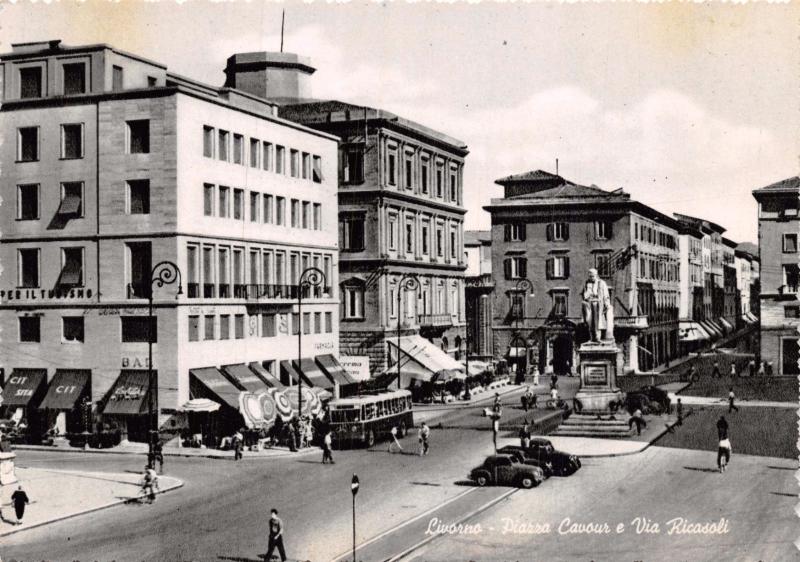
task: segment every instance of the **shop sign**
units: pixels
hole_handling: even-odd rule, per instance
[[[0,290],[0,302],[18,301],[49,300],[80,299],[92,297],[93,293],[92,289],[16,289],[14,290]]]
[[[116,388],[115,392],[109,399],[113,401],[130,400],[141,400],[145,394],[145,389],[139,386],[121,386]]]
[[[358,381],[369,380],[369,356],[340,356],[338,360],[343,369],[354,379]]]
[[[121,357],[121,367],[124,369],[145,369],[149,367],[149,361],[147,357],[143,358],[134,356],[132,357]]]
[[[331,351],[335,349],[334,342],[328,341],[326,342],[318,342],[314,344],[315,351]]]

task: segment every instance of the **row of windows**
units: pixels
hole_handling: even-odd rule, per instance
[[[85,153],[84,123],[73,123],[60,125],[60,159],[84,159]],[[146,154],[150,152],[150,121],[145,119],[129,120],[125,122],[125,154]],[[41,138],[39,125],[17,128],[16,162],[30,162],[39,161],[41,149]]]
[[[84,247],[60,247],[61,267],[56,283],[56,287],[63,288],[83,287],[84,283]],[[41,284],[40,274],[41,262],[39,248],[22,248],[17,250],[17,288],[39,288]]]
[[[412,190],[418,187],[420,192],[426,195],[430,193],[437,198],[446,200],[454,204],[460,204],[459,175],[458,166],[451,164],[448,169],[443,160],[436,158],[432,159],[431,155],[423,153],[418,156],[416,151],[401,148],[390,145],[387,148],[384,180],[388,185],[400,187],[407,190]],[[348,169],[345,173],[349,179],[349,158],[344,159]],[[402,159],[402,168],[398,165]]]
[[[521,320],[525,318],[527,314],[526,307],[527,301],[527,297],[524,291],[509,291],[510,316],[512,320]],[[559,317],[563,318],[567,316],[569,311],[568,304],[568,290],[550,290],[551,303],[550,316]]]
[[[205,244],[188,244],[187,249],[187,260],[186,271],[189,298],[248,297],[251,290],[257,296],[276,298],[296,298],[296,293],[286,286],[296,287],[303,271],[310,267],[315,267],[323,271],[325,278],[319,294],[329,297],[333,281],[332,256],[305,252],[293,252],[253,247],[247,248]]]
[[[641,254],[639,258],[639,270],[638,274],[639,278],[671,282],[679,280],[679,264],[669,261],[665,261],[664,257],[658,257],[646,254]]]
[[[55,214],[65,219],[84,218],[84,181],[72,181],[60,183],[60,204]],[[41,184],[22,184],[17,186],[16,216],[17,220],[41,220]],[[129,215],[150,214],[150,179],[138,179],[125,181],[125,213]]]
[[[508,223],[504,225],[504,242],[518,242],[525,241],[527,237],[527,224],[523,222]],[[546,225],[546,237],[547,241],[565,241],[569,240],[569,223],[565,222],[554,222]],[[612,238],[613,234],[613,223],[609,221],[597,221],[593,222],[594,240],[608,240]]]
[[[268,171],[273,171],[278,174],[286,174],[286,147],[269,142],[254,138],[247,138],[243,135],[205,125],[203,129],[203,156]],[[288,172],[291,177],[309,180],[315,183],[322,183],[323,179],[322,170],[322,160],[320,156],[290,148]],[[246,139],[248,148],[246,153],[245,146]]]
[[[247,336],[251,337],[275,337],[280,334],[287,335],[291,332],[295,336],[302,330],[305,335],[314,334],[333,333],[333,320],[331,312],[304,312],[301,319],[299,313],[261,313],[250,315],[247,330],[245,330],[245,314],[225,315],[189,315],[188,320],[188,341],[213,340],[243,339]]]
[[[403,232],[404,250],[406,254],[414,254],[417,250],[417,244],[419,244],[419,253],[425,257],[432,253],[437,257],[445,257],[446,231],[445,224],[434,219],[420,219],[419,224],[419,231],[417,231],[417,218],[406,218]],[[390,214],[387,223],[387,246],[390,251],[398,251],[400,232],[398,228],[399,218],[397,214]],[[458,227],[451,224],[449,235],[449,257],[454,260],[458,255]],[[434,239],[430,240],[433,233]]]
[[[146,316],[121,316],[120,321],[120,341],[124,343],[148,343],[150,331],[148,327],[152,326],[153,343],[157,343],[157,317],[150,318]],[[85,337],[84,316],[62,316],[61,321],[61,343],[84,343]],[[20,316],[18,320],[18,335],[20,343],[41,343],[41,316]]]
[[[635,239],[655,245],[658,245],[670,249],[677,249],[676,237],[673,235],[656,229],[651,226],[644,224],[634,223],[635,227]]]
[[[389,289],[388,300],[385,304],[388,310],[390,318],[397,318],[398,297],[405,302],[405,318],[414,318],[418,310],[420,315],[439,314],[445,314],[458,315],[460,311],[459,298],[459,290],[455,287],[450,287],[449,300],[445,301],[447,288],[442,284],[435,287],[428,285],[421,285],[419,289],[403,291],[403,295],[398,295],[398,290],[395,283],[391,283]],[[351,284],[345,283],[342,287],[342,318],[348,320],[364,319],[364,301],[365,289],[362,284]]]
[[[251,191],[247,192],[243,189],[205,183],[204,188],[204,215],[239,220],[245,220],[245,194],[248,193],[249,217],[250,222],[273,224],[281,226],[286,225],[286,199],[280,196],[274,197],[270,194]],[[321,204],[295,199],[290,199],[290,219],[289,226],[296,228],[323,230]]]
[[[60,90],[63,95],[78,95],[87,93],[88,60],[76,62],[74,58],[69,58],[70,62],[65,62],[60,65],[61,80],[60,85]],[[43,63],[19,67],[19,99],[31,99],[40,98],[44,96],[45,74],[45,67]],[[124,70],[122,66],[112,65],[112,91],[118,91],[124,89]],[[157,78],[153,76],[147,76],[147,87],[157,87]]]

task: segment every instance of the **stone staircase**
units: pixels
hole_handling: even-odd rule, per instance
[[[604,414],[600,420],[597,415],[583,414],[574,414],[562,422],[558,427],[551,435],[558,436],[585,437],[608,438],[626,438],[631,436],[635,431],[635,427],[629,429],[628,422],[629,416],[624,412],[615,414],[616,419],[609,419],[610,414]]]

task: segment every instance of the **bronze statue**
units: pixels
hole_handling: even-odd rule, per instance
[[[589,330],[591,342],[608,341],[614,341],[613,328],[613,309],[607,285],[598,275],[597,269],[591,268],[589,272],[589,277],[585,283],[582,298],[582,311],[583,319]]]

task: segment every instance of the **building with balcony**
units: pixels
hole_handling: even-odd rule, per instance
[[[680,269],[679,274],[680,284],[679,299],[679,318],[680,322],[679,341],[682,354],[694,351],[709,343],[711,336],[702,326],[700,322],[705,319],[705,301],[704,297],[705,281],[703,262],[703,243],[704,233],[699,228],[686,224],[681,224],[679,230]]]
[[[494,284],[492,274],[491,241],[491,231],[464,231],[464,244],[467,267],[465,282],[465,302],[467,343],[466,352],[471,356],[481,359],[493,359],[492,334],[492,309]]]
[[[753,195],[758,204],[760,282],[760,340],[761,360],[772,364],[774,374],[789,375],[800,374],[798,367],[798,328],[800,324],[800,303],[798,299],[798,234],[800,230],[798,215],[798,202],[800,198],[800,177],[796,176],[754,190]]]
[[[5,270],[0,282],[0,328],[2,332],[2,368],[16,383],[36,386],[19,390],[24,397],[48,390],[42,406],[6,398],[6,404],[55,414],[62,431],[80,428],[79,403],[90,403],[95,414],[116,419],[135,440],[147,429],[147,404],[153,397],[161,429],[176,432],[186,425],[181,406],[202,391],[218,398],[223,410],[239,407],[225,398],[247,388],[296,377],[297,334],[303,331],[303,358],[338,354],[337,138],[278,117],[277,105],[242,89],[206,85],[170,72],[164,65],[104,44],[69,47],[58,41],[15,45],[1,57],[3,75],[2,190],[0,256]],[[313,265],[326,272],[325,286],[306,292],[301,316],[296,309],[300,272]],[[178,264],[181,278],[175,283],[152,283],[151,272],[164,260]],[[153,383],[148,377],[148,343],[152,343]],[[148,321],[148,304],[151,297],[155,319]],[[46,418],[37,430],[54,422]]]
[[[504,187],[505,197],[493,200],[485,209],[490,213],[492,222],[493,328],[495,358],[507,358],[515,371],[535,365],[543,371],[552,367],[556,373],[575,372],[578,346],[589,339],[581,316],[582,293],[589,268],[596,268],[608,285],[614,310],[616,340],[623,352],[623,369],[637,371],[650,369],[678,357],[679,264],[678,221],[634,200],[621,189],[606,191],[594,186],[579,185],[553,174],[539,170],[501,178],[495,182]]]
[[[304,99],[303,92],[299,91],[277,99],[282,117],[339,137],[339,280],[342,299],[340,315],[340,346],[343,355],[369,357],[370,372],[378,374],[397,361],[398,330],[402,337],[423,336],[408,343],[426,346],[429,341],[431,354],[443,351],[453,358],[461,358],[465,329],[463,219],[463,167],[468,150],[463,142],[382,109],[359,106],[340,101]],[[404,276],[414,276],[419,282],[418,288],[400,284]],[[300,70],[298,82],[307,78],[310,73]]]

